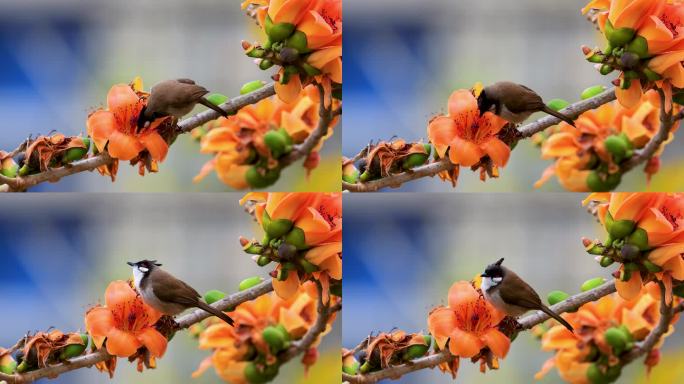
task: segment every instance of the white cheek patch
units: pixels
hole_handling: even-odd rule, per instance
[[[502,281],[502,277],[495,277],[491,279],[493,280],[492,281],[496,284],[500,283]]]
[[[145,273],[148,272],[149,269],[145,267],[140,267],[138,268],[141,272]]]

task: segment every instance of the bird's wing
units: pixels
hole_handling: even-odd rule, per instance
[[[506,103],[506,106],[511,112],[516,113],[541,110],[545,105],[541,97],[536,92],[525,86],[518,84],[518,86],[514,92],[518,94]]]
[[[196,85],[194,84],[196,84],[194,80],[186,78],[181,78],[176,80],[177,81],[181,83],[188,84]]]
[[[520,306],[521,307],[532,309],[538,309],[541,305],[541,299],[533,288],[519,278],[515,279],[510,279],[511,275],[508,279],[504,279],[505,281],[506,287],[501,286],[498,291],[503,301]],[[515,275],[516,278],[518,276],[509,270],[507,273]]]
[[[152,284],[153,293],[162,301],[187,305],[195,305],[197,302],[200,295],[196,290],[177,278],[162,270],[158,270],[156,274],[164,274],[160,280],[173,281],[173,284],[164,284],[163,289],[161,284]]]
[[[207,89],[198,85],[188,84],[183,86],[186,88],[184,92],[175,92],[169,101],[169,104],[173,106],[187,106],[188,104],[195,103],[205,95],[210,92]]]

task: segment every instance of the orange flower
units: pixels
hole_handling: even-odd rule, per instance
[[[273,284],[276,291],[282,298],[288,298],[296,293],[302,277],[310,275],[323,284],[325,301],[329,300],[328,296],[330,279],[342,280],[342,199],[340,193],[248,193],[241,201],[241,205],[248,201],[256,202],[255,216],[266,233],[265,243],[281,239],[297,249],[293,261],[280,263],[274,272]]]
[[[268,38],[261,48],[247,44],[245,48],[249,56],[259,58],[268,57],[269,66],[261,62],[260,67],[265,69],[274,63],[281,66],[275,88],[278,95],[284,102],[292,102],[298,96],[309,77],[315,77],[319,83],[326,84],[326,88],[330,88],[329,81],[342,84],[342,0],[247,0],[242,3],[243,8],[250,4],[260,5],[257,11],[257,19]],[[299,68],[292,64],[302,58]],[[264,50],[274,53],[271,55],[264,54]],[[278,46],[276,50],[272,50],[274,46]],[[292,68],[299,69],[292,72]]]
[[[598,11],[597,24],[610,43],[610,48],[623,48],[630,57],[622,58],[623,53],[619,53],[619,60],[611,64],[609,59],[598,61],[607,65],[611,65],[622,71],[619,84],[621,85],[616,91],[618,99],[622,105],[629,108],[634,107],[639,101],[643,89],[649,89],[654,81],[659,87],[669,91],[671,84],[679,88],[684,87],[684,68],[682,64],[684,57],[684,37],[681,33],[684,26],[684,15],[681,0],[593,0],[583,8],[583,14],[592,9]],[[641,60],[646,64],[647,71],[639,69],[642,73],[634,72]],[[613,52],[606,50],[603,54],[607,57],[614,56]],[[593,58],[595,51],[590,51],[587,56]],[[626,73],[631,74],[628,81]]]
[[[505,315],[492,306],[470,282],[460,281],[453,284],[449,291],[447,307],[440,306],[432,310],[428,317],[428,327],[440,349],[444,349],[448,346],[450,352],[457,357],[471,358],[479,354],[484,347],[488,347],[496,357],[503,358],[507,355],[510,345],[510,340],[496,328]]]
[[[213,354],[202,362],[197,371],[192,374],[196,378],[212,365],[217,373],[223,380],[232,383],[248,383],[245,373],[248,366],[257,364],[259,370],[268,376],[268,372],[277,372],[279,350],[274,350],[273,345],[262,336],[267,328],[279,327],[287,333],[286,337],[295,340],[301,339],[314,323],[317,316],[315,291],[314,282],[305,282],[291,299],[285,300],[274,294],[266,294],[237,306],[231,314],[236,324],[232,327],[220,321],[209,319],[207,328],[199,327],[199,349],[213,349]],[[330,325],[334,319],[333,315],[321,337],[330,331]],[[265,363],[256,363],[261,360]]]
[[[448,156],[451,162],[456,165],[470,167],[479,163],[484,156],[488,156],[492,160],[494,167],[502,167],[507,164],[510,154],[510,148],[496,136],[508,122],[488,111],[480,115],[476,98],[471,91],[461,89],[452,93],[448,102],[448,115],[440,115],[431,120],[427,129],[429,139],[435,147],[440,159]]]
[[[137,77],[131,85],[121,84],[114,85],[110,90],[107,96],[107,110],[97,110],[88,117],[87,124],[87,133],[92,137],[98,151],[102,152],[106,149],[113,158],[124,160],[132,160],[142,151],[146,149],[149,153],[152,160],[162,162],[168,153],[168,144],[158,132],[158,128],[167,118],[159,118],[152,122],[149,127],[139,129],[137,125],[139,115],[146,102],[147,93],[142,92],[142,81]]]
[[[581,384],[595,382],[597,375],[615,380],[621,374],[620,355],[630,349],[632,344],[643,340],[656,326],[660,319],[660,309],[659,290],[657,284],[651,283],[639,289],[638,295],[628,301],[615,294],[608,295],[583,305],[575,312],[566,314],[565,318],[576,328],[574,333],[569,331],[561,325],[555,324],[549,328],[543,324],[536,327],[534,331],[541,333],[541,345],[543,350],[554,351],[556,355],[549,359],[534,377],[540,379],[553,368],[557,368],[561,378],[567,382]],[[607,332],[622,334],[628,342],[624,345],[606,337]],[[671,323],[677,322],[677,317]]]
[[[660,101],[657,91],[651,89],[641,97],[641,102],[633,108],[625,108],[617,102],[602,105],[596,109],[585,112],[575,120],[576,128],[563,122],[533,137],[541,144],[541,154],[543,159],[554,159],[555,163],[547,168],[540,179],[535,184],[536,189],[555,175],[562,186],[568,190],[578,192],[593,190],[609,190],[618,186],[621,180],[620,163],[629,159],[633,150],[643,148],[656,134],[660,127]],[[618,138],[627,150],[622,153],[611,152],[605,142]],[[657,157],[673,137],[672,133],[656,152]]]
[[[93,339],[94,344],[97,348],[101,348],[106,338],[106,349],[110,354],[121,357],[128,357],[136,353],[137,349],[144,345],[154,358],[159,358],[164,355],[167,345],[167,339],[155,329],[154,325],[161,316],[160,312],[145,304],[128,282],[118,280],[110,283],[105,292],[105,298],[106,306],[98,306],[91,309],[86,313],[85,320],[86,329]]]
[[[201,153],[215,154],[214,158],[205,164],[198,175],[194,178],[194,182],[198,182],[215,170],[218,178],[224,183],[235,189],[245,189],[251,187],[265,187],[257,182],[262,179],[255,175],[257,169],[273,173],[275,177],[272,182],[276,181],[279,174],[279,167],[277,158],[286,154],[273,151],[263,139],[266,134],[274,131],[291,141],[290,150],[293,144],[301,144],[317,126],[320,118],[318,114],[320,99],[315,85],[309,85],[294,102],[287,104],[276,98],[264,99],[253,105],[249,105],[240,109],[236,115],[212,121],[206,125],[208,132],[201,136]],[[334,127],[338,120],[336,119],[331,124],[327,134],[314,150],[318,150],[323,141],[332,135]]]

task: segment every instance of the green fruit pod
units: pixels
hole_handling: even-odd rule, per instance
[[[403,169],[408,170],[421,165],[425,164],[429,158],[429,154],[417,153],[413,153],[405,158],[402,165]]]
[[[257,285],[263,281],[262,277],[254,276],[250,277],[243,280],[239,283],[239,291],[243,291],[253,287]]]
[[[614,71],[614,67],[612,65],[608,64],[602,64],[599,70],[600,74],[605,75],[607,75]]]
[[[286,340],[285,340],[283,335],[281,331],[275,327],[271,326],[267,326],[262,332],[262,337],[266,343],[270,346],[272,351],[277,352],[283,349]]]
[[[226,297],[226,295],[224,292],[217,290],[210,290],[205,293],[204,297],[204,301],[208,304],[212,304]]]
[[[269,148],[274,158],[278,158],[282,156],[285,152],[286,147],[287,143],[284,137],[277,131],[272,130],[263,135],[264,142]]]
[[[74,357],[79,356],[84,353],[88,345],[89,340],[87,334],[81,334],[81,340],[83,344],[72,344],[68,345],[62,349],[59,356],[60,360],[66,360]]]
[[[615,350],[620,351],[624,351],[626,345],[628,341],[623,331],[615,327],[607,329],[604,333],[604,337],[607,343],[612,346]]]
[[[429,346],[418,344],[407,347],[403,355],[404,360],[407,361],[422,357],[426,354],[429,349]]]
[[[604,145],[606,148],[612,155],[615,161],[618,163],[624,159],[627,151],[629,148],[625,142],[622,138],[615,135],[611,135],[604,140]]]
[[[280,175],[280,169],[271,169],[266,171],[263,175],[259,172],[259,169],[256,165],[249,168],[245,174],[245,178],[247,182],[251,187],[256,189],[265,188],[274,184],[278,179]]]
[[[605,384],[608,382],[605,376],[601,370],[597,363],[593,363],[588,366],[586,373],[586,376],[590,384]]]
[[[1,169],[0,170],[0,174],[1,174],[7,177],[12,178],[16,177],[18,172],[19,168],[17,164],[13,164],[5,168]]]
[[[343,364],[342,371],[347,374],[350,375],[356,375],[359,371],[360,366],[359,362],[355,359],[350,363]]]
[[[246,380],[251,384],[263,384],[268,382],[269,380],[268,376],[258,369],[258,368],[254,361],[247,363],[244,369],[243,374]]]
[[[17,363],[14,359],[10,357],[9,361],[2,365],[0,365],[0,372],[10,375],[15,373],[16,370],[17,372]]]
[[[259,80],[256,80],[245,83],[240,90],[240,94],[243,95],[248,94],[262,88],[265,83],[263,81]]]
[[[605,283],[605,279],[600,277],[596,277],[598,278],[593,278],[586,281],[580,287],[582,292],[585,292],[595,288]]]
[[[567,293],[563,291],[559,290],[555,290],[551,292],[547,295],[547,300],[550,305],[554,305],[567,299],[570,295]]]

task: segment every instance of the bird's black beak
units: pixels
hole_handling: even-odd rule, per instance
[[[487,277],[489,276],[485,273],[483,273],[479,276],[483,277]]]
[[[135,266],[135,263],[129,261],[129,262],[126,263],[130,266]]]

